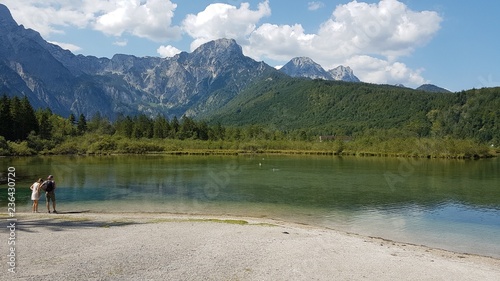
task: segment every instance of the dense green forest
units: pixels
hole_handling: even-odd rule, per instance
[[[303,130],[305,135],[344,135],[358,137],[384,132],[399,137],[420,137],[467,139],[472,139],[482,143],[500,145],[500,88],[486,88],[455,93],[432,93],[393,86],[318,80],[294,79],[294,80],[277,77],[271,80],[264,81],[245,91],[223,108],[212,120],[220,120],[225,125],[242,126],[250,123],[261,124],[268,128],[284,131]]]
[[[146,153],[316,153],[320,154],[471,158],[495,155],[500,144],[500,88],[474,89],[457,93],[431,93],[390,86],[303,79],[283,79],[277,78],[273,81],[262,81],[242,93],[216,114],[198,120],[185,116],[169,119],[163,116],[120,116],[112,122],[107,118],[98,114],[87,119],[85,115],[63,117],[52,113],[50,109],[33,109],[27,98],[2,96],[0,100],[0,155],[71,154]],[[319,141],[319,136],[329,136],[326,141]]]

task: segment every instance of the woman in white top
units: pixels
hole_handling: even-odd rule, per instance
[[[33,204],[32,211],[34,213],[38,213],[38,203],[40,196],[40,191],[41,185],[43,182],[43,181],[40,177],[37,182],[36,182],[32,184],[34,185],[30,186],[30,190],[32,190],[31,200],[33,200]]]

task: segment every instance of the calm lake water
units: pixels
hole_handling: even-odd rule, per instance
[[[475,161],[447,160],[310,156],[126,156],[65,156],[18,158],[0,158],[3,177],[9,166],[15,167],[17,183],[17,212],[29,212],[31,207],[29,185],[38,178],[53,174],[58,185],[57,198],[59,212],[77,212],[81,211],[104,212],[130,211],[252,216],[272,218],[333,228],[349,232],[458,251],[500,257],[500,159],[488,159]],[[7,190],[3,183],[0,198],[1,207],[7,210]],[[43,198],[39,210],[45,210]]]

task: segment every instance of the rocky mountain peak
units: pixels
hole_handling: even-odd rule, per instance
[[[324,70],[318,63],[314,62],[311,58],[305,57],[296,57],[291,60],[279,70],[292,77],[304,77],[314,79],[333,80],[340,81],[357,82],[361,81],[354,75],[353,70],[349,67],[339,66],[335,68],[328,71]]]
[[[8,28],[16,27],[18,26],[14,19],[13,18],[9,10],[5,5],[1,4],[0,5],[0,25],[1,29]]]
[[[296,66],[310,66],[310,65],[322,67],[311,59],[312,58],[306,57],[294,57],[296,58],[292,58],[290,62]]]
[[[279,70],[292,77],[305,77],[313,79],[319,79],[330,80],[329,74],[318,64],[311,59],[307,57],[297,57],[292,59]]]
[[[356,82],[360,82],[360,81],[354,74],[352,69],[348,66],[346,67],[341,65],[337,67],[328,71],[331,75],[334,81],[335,80],[339,81]]]
[[[222,39],[219,39],[209,42],[207,46],[215,46],[216,48],[223,49],[231,50],[234,51],[243,53],[242,52],[242,47],[239,45],[237,43],[234,39],[220,38]]]
[[[227,57],[230,56],[243,56],[242,47],[238,45],[234,39],[228,39],[222,38],[224,39],[219,39],[208,42],[200,46],[195,50],[191,53],[196,56],[196,55],[200,55],[208,57],[219,56]]]

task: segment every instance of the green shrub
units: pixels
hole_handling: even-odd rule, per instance
[[[3,136],[0,136],[0,156],[5,156],[10,155],[10,152],[8,143]]]
[[[83,154],[85,153],[85,149],[80,148],[80,144],[77,139],[72,139],[64,142],[59,145],[56,146],[51,150],[47,153],[62,155],[60,154]]]
[[[27,141],[23,141],[19,143],[10,141],[6,142],[8,143],[9,149],[11,153],[11,155],[20,156],[30,156],[36,154],[36,151],[35,151],[28,146],[28,142]]]
[[[104,136],[99,139],[91,144],[88,149],[86,153],[110,153],[116,151],[118,146],[117,142],[112,137],[108,136]]]

